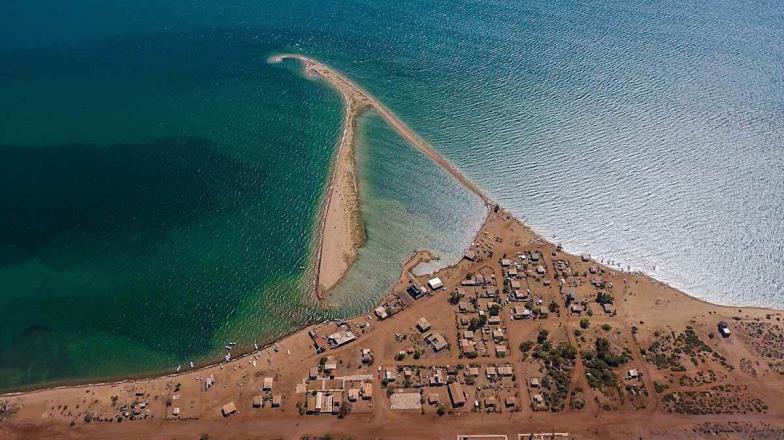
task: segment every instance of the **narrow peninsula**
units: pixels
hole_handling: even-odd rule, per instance
[[[338,71],[325,64],[307,56],[296,54],[280,54],[270,58],[269,63],[277,63],[287,59],[297,60],[303,63],[307,76],[322,78],[340,93],[344,102],[344,117],[342,133],[337,149],[320,211],[312,262],[314,269],[313,291],[319,300],[323,300],[328,292],[340,282],[356,259],[365,237],[359,204],[359,194],[355,156],[356,129],[358,117],[366,110],[373,109],[403,138],[419,151],[451,175],[462,185],[477,196],[490,208],[494,203],[491,198],[472,182],[453,164],[446,159],[412,130],[396,115],[373,96]]]

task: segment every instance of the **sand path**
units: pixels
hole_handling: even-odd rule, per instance
[[[358,251],[365,239],[360,210],[356,166],[354,154],[357,119],[364,111],[371,108],[378,112],[395,131],[415,148],[450,174],[467,189],[482,199],[488,208],[494,205],[492,199],[470,180],[454,165],[443,157],[378,100],[345,76],[325,64],[306,56],[294,54],[282,54],[270,58],[269,63],[276,63],[288,59],[298,60],[304,64],[306,75],[313,77],[321,77],[342,94],[344,102],[345,114],[342,134],[324,196],[314,247],[315,251],[312,264],[315,269],[314,284],[314,293],[319,300],[323,300],[327,292],[336,286],[343,278],[357,257]]]

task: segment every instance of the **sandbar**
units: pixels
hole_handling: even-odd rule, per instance
[[[318,299],[323,300],[330,289],[334,288],[343,278],[357,257],[358,251],[365,239],[360,207],[355,156],[356,129],[358,117],[366,110],[373,109],[402,137],[417,150],[430,159],[456,179],[459,183],[482,200],[489,209],[494,205],[493,200],[458,169],[413,131],[395,114],[372,95],[335,69],[315,59],[300,54],[280,54],[270,58],[269,63],[277,63],[287,59],[302,61],[307,76],[321,78],[338,91],[343,98],[345,115],[342,132],[324,196],[313,247],[312,265],[315,269],[313,290]]]

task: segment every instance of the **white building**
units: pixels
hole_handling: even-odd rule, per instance
[[[443,282],[437,277],[433,278],[428,281],[428,285],[431,290],[437,290],[443,287]]]

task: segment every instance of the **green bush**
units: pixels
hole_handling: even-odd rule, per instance
[[[544,343],[547,339],[549,335],[548,331],[544,329],[543,329],[538,332],[537,342],[540,344]]]

